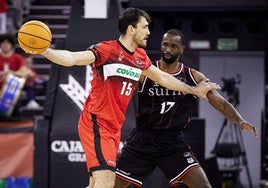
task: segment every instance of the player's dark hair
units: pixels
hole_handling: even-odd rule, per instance
[[[181,43],[184,47],[185,45],[185,37],[183,33],[179,30],[175,29],[171,29],[167,31],[166,30],[166,34],[172,35],[175,36],[179,36],[181,39]]]
[[[131,7],[126,9],[125,9],[119,17],[118,20],[118,26],[119,30],[122,35],[125,35],[127,30],[128,26],[131,25],[136,28],[138,21],[139,23],[140,17],[144,17],[147,21],[149,24],[151,21],[151,19],[147,12],[146,12],[143,10],[137,8],[133,8]]]
[[[7,33],[8,34],[4,34],[0,35],[0,44],[2,44],[6,39],[10,44],[11,42],[12,47],[14,47],[16,43],[16,41],[15,37],[11,34]]]

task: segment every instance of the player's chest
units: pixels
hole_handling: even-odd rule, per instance
[[[176,97],[178,98],[183,97],[183,93],[179,91],[170,90],[149,79],[147,78],[146,78],[141,86],[140,90],[146,95],[150,96],[151,97],[158,97],[172,98]],[[183,75],[179,75],[177,76],[173,76],[177,79],[181,81],[186,83],[187,81],[186,77]]]

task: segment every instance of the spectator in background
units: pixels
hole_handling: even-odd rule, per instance
[[[19,77],[23,77],[27,78],[31,75],[31,71],[26,67],[23,56],[22,56],[17,53],[15,53],[14,49],[16,42],[15,38],[13,35],[9,34],[4,34],[0,35],[0,91],[2,87],[8,73],[10,73],[14,75]],[[21,105],[19,104],[21,103],[17,103],[13,112],[12,116],[19,116],[20,114],[19,109]]]
[[[7,0],[0,0],[0,34],[5,34],[7,31],[6,23],[7,17],[7,8],[8,10]]]
[[[9,73],[11,73],[17,76],[26,78],[30,76],[32,74],[30,70],[26,67],[24,60],[24,58],[20,55],[14,52],[14,48],[16,43],[15,41],[15,37],[13,35],[9,34],[2,34],[4,35],[0,35],[0,90],[8,72]]]
[[[42,81],[39,77],[36,71],[32,66],[33,66],[33,59],[31,55],[29,54],[24,53],[21,55],[23,55],[26,66],[29,70],[28,78],[27,79],[24,88],[25,93],[26,91],[27,98],[27,102],[26,107],[29,108],[38,108],[41,106],[35,101],[35,97],[38,91],[36,87],[36,85],[42,82]]]

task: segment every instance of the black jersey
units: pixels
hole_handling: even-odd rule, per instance
[[[155,130],[172,129],[181,130],[190,122],[190,118],[196,107],[197,101],[197,97],[189,94],[183,94],[182,92],[169,90],[163,87],[146,77],[143,82],[140,84],[138,96],[139,96],[139,107],[137,117],[137,126],[139,127],[151,129]],[[193,86],[197,84],[192,75],[190,68],[182,64],[182,65],[178,71],[172,74],[176,78],[188,84]],[[152,63],[159,68],[159,61]]]

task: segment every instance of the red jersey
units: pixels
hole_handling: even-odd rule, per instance
[[[107,128],[117,131],[121,128],[125,119],[125,113],[131,98],[138,85],[138,82],[142,72],[150,67],[151,62],[144,49],[139,48],[132,52],[127,49],[117,40],[100,43],[89,49],[95,54],[96,60],[92,65],[93,76],[92,85],[92,90],[85,103],[84,108],[94,114],[100,119],[104,120],[107,124]]]
[[[3,70],[4,72],[4,68],[9,69],[7,70],[15,71],[19,70],[22,66],[25,66],[25,63],[23,57],[21,55],[14,53],[9,57],[3,57],[0,53],[0,74]],[[0,75],[0,89],[2,85],[4,80],[3,79]]]

